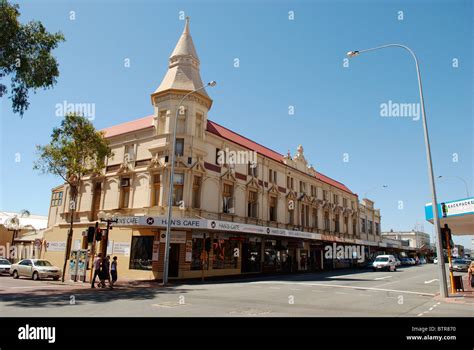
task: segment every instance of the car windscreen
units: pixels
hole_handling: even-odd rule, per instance
[[[379,257],[375,259],[375,262],[384,262],[388,261],[388,258],[386,257]]]
[[[9,261],[4,259],[0,259],[0,265],[10,265],[10,262]]]
[[[34,264],[36,265],[34,266],[52,266],[50,262],[49,261],[41,260],[40,261],[36,261]]]

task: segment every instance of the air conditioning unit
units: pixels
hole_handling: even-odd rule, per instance
[[[121,187],[129,187],[130,185],[130,179],[126,178],[122,178],[120,183]]]

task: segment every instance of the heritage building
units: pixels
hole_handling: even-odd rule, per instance
[[[178,111],[173,203],[173,226],[170,255],[170,278],[182,278],[264,272],[317,270],[354,264],[353,257],[327,258],[323,247],[334,244],[363,246],[365,256],[382,248],[380,235],[380,213],[368,198],[359,203],[358,196],[343,184],[322,174],[308,164],[302,145],[298,146],[295,154],[282,155],[208,119],[213,100],[203,88],[186,98]],[[92,247],[85,232],[106,212],[120,219],[109,233],[108,254],[118,256],[120,277],[161,279],[163,270],[165,219],[167,209],[170,159],[174,121],[180,99],[187,93],[203,86],[200,74],[200,62],[191,37],[188,19],[182,34],[169,60],[168,71],[157,89],[151,96],[153,115],[104,129],[114,154],[101,174],[92,174],[81,183],[74,221],[73,249]],[[53,188],[48,228],[44,238],[54,243],[51,247],[63,247],[70,221],[69,190],[67,184]],[[64,248],[45,251],[44,257],[61,267],[64,257]]]

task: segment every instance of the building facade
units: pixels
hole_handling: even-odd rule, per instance
[[[431,247],[430,240],[430,235],[427,233],[419,231],[392,231],[386,232],[382,232],[382,237],[386,238],[390,238],[394,239],[408,242],[408,246],[413,248],[420,249],[428,247]]]
[[[303,271],[348,266],[354,263],[353,257],[328,258],[324,247],[335,244],[352,247],[363,247],[365,255],[380,245],[380,212],[368,198],[360,202],[358,196],[343,184],[317,171],[306,159],[301,144],[294,154],[282,155],[208,119],[212,101],[205,89],[188,96],[179,107],[178,102],[187,93],[203,86],[200,74],[200,63],[190,34],[188,19],[184,30],[169,60],[168,71],[157,89],[151,96],[153,115],[104,129],[114,155],[107,160],[105,169],[84,179],[80,186],[74,220],[73,248],[93,249],[87,232],[104,212],[119,218],[110,232],[107,253],[118,257],[121,275],[127,278],[141,278],[158,279],[162,278],[167,205],[173,130],[176,126],[175,169],[172,200],[173,212],[170,258],[170,278],[182,278],[285,271]],[[44,256],[59,266],[64,258],[64,245],[71,216],[68,186],[62,185],[53,189],[46,238],[54,249],[46,252]]]

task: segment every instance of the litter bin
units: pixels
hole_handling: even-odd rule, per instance
[[[464,293],[464,290],[462,276],[453,276],[454,288],[455,291],[463,291]]]

